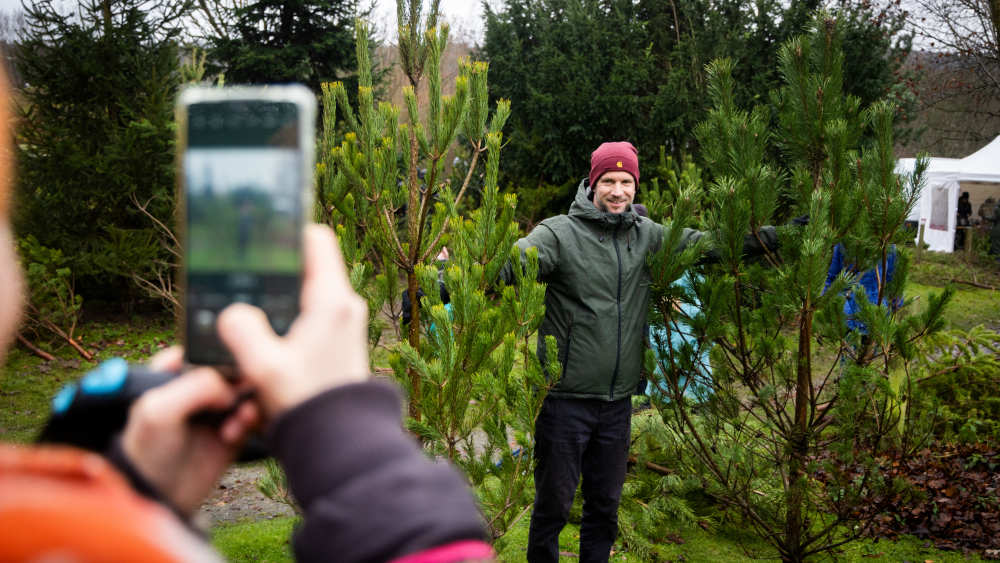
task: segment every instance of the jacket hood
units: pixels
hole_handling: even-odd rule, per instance
[[[596,206],[588,197],[587,179],[582,179],[578,187],[577,192],[568,214],[575,217],[602,224],[604,226],[619,226],[627,228],[643,219],[632,210],[631,204],[625,212],[618,214],[601,211]]]

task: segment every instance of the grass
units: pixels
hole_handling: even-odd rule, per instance
[[[68,345],[55,341],[37,343],[57,357],[53,362],[46,362],[17,345],[8,352],[6,362],[0,369],[0,440],[23,443],[31,441],[43,425],[48,415],[50,400],[62,386],[77,379],[102,361],[114,357],[122,357],[132,362],[142,362],[174,340],[173,317],[162,315],[122,320],[105,320],[88,322],[75,334],[82,345],[94,354],[95,361],[87,362]]]
[[[672,529],[675,541],[660,543],[658,561],[728,562],[775,561],[776,556],[765,543],[743,529],[731,526],[721,526],[707,531],[696,525],[678,526]],[[864,539],[849,544],[831,556],[817,557],[816,561],[864,562],[871,561],[914,561],[939,563],[981,561],[978,556],[967,556],[961,553],[936,549],[918,538],[907,536],[894,541]],[[528,533],[528,523],[526,518],[503,539],[498,550],[498,560],[505,562],[524,562]],[[579,525],[569,523],[560,535],[559,545],[561,552],[574,556],[561,558],[572,561],[578,552]],[[646,561],[616,545],[610,558],[611,562],[637,563]]]
[[[738,528],[726,527],[708,531],[696,526],[675,528],[674,532],[682,543],[666,543],[661,546],[660,557],[661,561],[728,562],[774,561],[774,557],[768,552],[765,544]],[[212,530],[212,544],[229,562],[276,562],[293,561],[289,537],[297,521],[294,516],[269,520],[223,525]],[[817,558],[817,561],[859,562],[876,561],[916,561],[940,563],[982,561],[979,557],[934,549],[918,538],[907,536],[894,541],[861,540],[850,544],[832,556]],[[498,560],[511,563],[524,561],[528,530],[527,520],[523,520],[503,541],[498,553]],[[569,524],[560,535],[560,551],[573,556],[563,556],[564,561],[574,559],[578,551],[579,525]],[[634,563],[645,561],[617,546],[611,562]]]
[[[1000,265],[995,258],[987,256],[974,256],[970,257],[963,253],[953,253],[925,252],[919,260],[915,256],[911,266],[909,281],[929,285],[943,286],[953,280],[972,282],[990,286],[996,288],[1000,287]]]
[[[981,324],[995,330],[1000,330],[1000,292],[992,290],[958,286],[958,290],[945,310],[944,317],[951,327],[966,330]],[[922,310],[926,305],[929,295],[940,293],[942,286],[925,285],[918,283],[908,283],[906,297],[915,297],[919,300],[915,305],[915,310]]]
[[[660,561],[721,562],[742,562],[775,560],[766,545],[743,530],[732,527],[722,527],[709,531],[696,526],[678,527],[673,530],[682,543],[665,543],[660,546]],[[293,561],[290,541],[291,533],[298,520],[295,516],[224,525],[212,529],[211,542],[226,560],[237,562],[276,562]],[[816,559],[820,561],[861,562],[874,561],[915,561],[941,563],[982,561],[978,556],[966,556],[961,553],[938,550],[926,545],[924,541],[913,537],[904,537],[895,541],[861,540],[848,545],[834,555]],[[498,548],[498,560],[504,562],[521,562],[525,560],[528,530],[528,521],[524,518],[502,541]],[[578,552],[579,526],[569,523],[560,535],[560,551],[573,556],[564,556],[563,560],[573,560]],[[643,560],[617,546],[611,562],[637,563]]]
[[[274,519],[223,525],[213,528],[211,532],[211,543],[227,561],[279,562],[293,561],[290,539],[294,527],[298,520],[298,517],[279,517]]]
[[[957,292],[945,312],[945,318],[952,327],[965,330],[981,324],[995,330],[1000,330],[1000,267],[997,263],[986,260],[969,260],[961,253],[950,254],[926,252],[920,261],[915,261],[911,264],[906,296],[918,298],[915,308],[921,311],[930,294],[937,293],[954,280],[967,281],[989,286],[997,289],[984,289],[961,283],[956,284]]]

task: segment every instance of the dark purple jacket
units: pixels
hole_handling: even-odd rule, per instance
[[[406,561],[461,561],[491,558],[492,552],[486,541],[484,523],[465,478],[450,465],[429,461],[411,436],[401,430],[402,407],[399,394],[393,385],[372,382],[335,388],[312,399],[283,415],[274,423],[268,437],[270,449],[286,471],[291,490],[304,511],[304,521],[295,533],[294,546],[296,558],[301,561],[390,561],[406,557]]]

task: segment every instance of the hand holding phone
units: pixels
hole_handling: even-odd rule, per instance
[[[365,381],[369,378],[369,367],[367,337],[368,315],[366,302],[352,289],[335,235],[327,226],[308,225],[305,232],[305,268],[302,289],[301,313],[285,336],[278,336],[270,327],[265,317],[258,309],[240,304],[229,307],[220,317],[219,328],[222,340],[232,352],[242,381],[256,390],[265,419],[273,420],[286,411],[334,387]]]

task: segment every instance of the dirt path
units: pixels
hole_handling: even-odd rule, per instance
[[[293,511],[285,504],[272,501],[259,492],[256,486],[257,481],[265,473],[263,463],[254,463],[235,465],[226,472],[212,495],[202,506],[197,519],[210,527],[221,524],[245,521],[253,521],[293,515]]]

